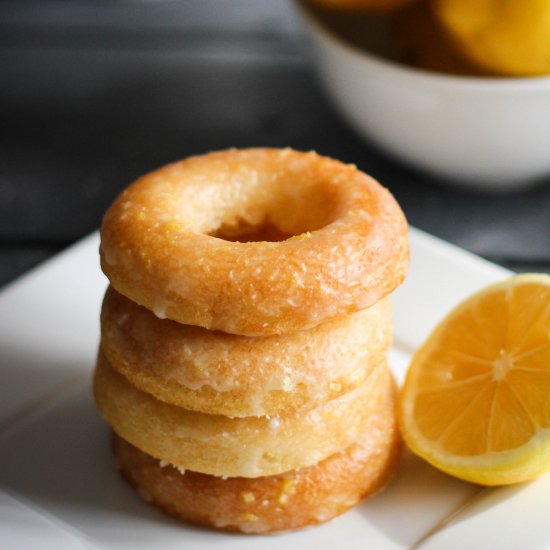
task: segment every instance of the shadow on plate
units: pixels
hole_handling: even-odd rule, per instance
[[[365,502],[359,509],[372,525],[384,532],[386,536],[400,545],[409,547],[414,540],[415,546],[451,524],[456,525],[477,515],[481,515],[513,498],[532,484],[526,483],[505,487],[485,487],[461,481],[439,471],[406,449],[399,471],[387,490],[372,500]]]
[[[38,508],[92,537],[103,538],[106,532],[110,541],[114,546],[118,541],[128,544],[133,541],[141,543],[155,539],[155,528],[147,530],[152,527],[180,529],[182,525],[141,501],[134,492],[118,474],[110,449],[110,435],[109,430],[94,407],[89,383],[83,387],[80,383],[78,391],[73,391],[69,398],[65,395],[38,417],[27,421],[11,434],[0,439],[3,451],[0,457],[0,487],[24,504],[30,503],[33,508]],[[186,529],[186,540],[193,531]]]
[[[441,523],[457,509],[481,491],[480,487],[451,477],[439,471],[407,450],[406,449],[396,476],[385,491],[371,500],[367,500],[359,509],[369,523],[381,531],[390,539],[396,542],[399,546],[410,547],[412,543],[420,540],[436,526]]]

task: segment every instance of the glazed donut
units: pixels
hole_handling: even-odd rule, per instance
[[[404,279],[408,261],[407,226],[402,211],[389,192],[355,167],[316,154],[283,149],[248,149],[218,152],[190,158],[161,168],[139,179],[122,192],[105,214],[101,229],[101,266],[114,288],[130,299],[156,313],[158,317],[228,333],[254,336],[285,333],[310,328],[330,319],[369,307],[393,291]]]
[[[401,448],[395,417],[396,393],[394,383],[386,384],[384,396],[369,418],[364,431],[355,443],[315,465],[277,475],[252,479],[239,477],[225,479],[189,471],[182,473],[172,466],[162,463],[115,435],[113,442],[114,453],[122,474],[137,490],[143,499],[160,507],[167,513],[182,520],[230,531],[258,533],[295,529],[327,521],[351,508],[364,498],[384,487],[396,470]]]
[[[362,383],[373,368],[385,360],[392,338],[391,304],[387,298],[368,309],[324,323],[312,329],[281,336],[249,337],[215,332],[158,318],[149,311],[109,288],[104,298],[101,316],[102,350],[112,367],[123,375],[135,386],[160,400],[191,410],[234,417],[286,414],[314,407],[349,391]]]
[[[123,438],[150,455],[184,469],[219,476],[257,477],[277,474],[297,468],[314,464],[351,444],[363,431],[369,417],[382,398],[391,376],[385,364],[377,366],[364,383],[355,389],[305,413],[274,417],[251,417],[231,419],[220,415],[212,415],[191,411],[159,401],[133,386],[110,366],[107,360],[100,353],[94,379],[94,394],[97,406],[110,426]]]

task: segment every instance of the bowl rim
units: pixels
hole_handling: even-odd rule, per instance
[[[537,91],[550,89],[550,76],[525,76],[521,77],[479,76],[457,75],[436,72],[421,68],[411,67],[395,61],[371,53],[347,41],[329,29],[315,17],[303,2],[296,0],[295,4],[309,28],[326,42],[350,55],[361,62],[367,62],[381,70],[385,70],[398,76],[412,78],[425,84],[444,85],[479,91],[488,91],[492,93],[496,91],[509,92],[526,89],[530,91]]]

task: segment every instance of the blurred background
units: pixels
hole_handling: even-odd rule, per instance
[[[495,262],[518,271],[550,271],[550,179],[525,192],[496,196],[460,190],[445,182],[410,169],[363,140],[340,118],[322,89],[311,61],[308,39],[293,3],[288,0],[183,0],[179,1],[81,0],[1,0],[0,5],[0,286],[99,227],[103,211],[121,189],[141,174],[167,162],[215,149],[264,145],[310,149],[355,164],[378,179],[395,194],[411,224]]]

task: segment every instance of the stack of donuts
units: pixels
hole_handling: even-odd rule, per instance
[[[101,229],[101,265],[110,282],[101,312],[101,342],[94,382],[96,404],[113,430],[114,452],[121,472],[143,498],[180,519],[225,530],[259,533],[294,529],[330,520],[385,485],[396,468],[400,446],[395,417],[396,388],[386,360],[393,333],[389,294],[403,281],[408,263],[407,225],[401,210],[389,192],[355,167],[314,154],[285,149],[226,150],[194,157],[164,167],[141,178],[124,190],[106,212]]]

